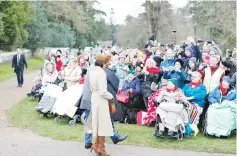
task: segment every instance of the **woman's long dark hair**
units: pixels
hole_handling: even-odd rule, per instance
[[[103,64],[104,65],[102,61],[98,60],[95,61],[95,66],[99,66],[99,67],[103,68]]]

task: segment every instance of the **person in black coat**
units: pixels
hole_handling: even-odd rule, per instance
[[[22,87],[24,80],[23,76],[24,72],[24,65],[27,69],[28,68],[26,60],[25,55],[21,54],[20,49],[17,49],[17,54],[13,56],[12,65],[12,69],[13,67],[15,74],[16,72],[18,85],[17,87]]]

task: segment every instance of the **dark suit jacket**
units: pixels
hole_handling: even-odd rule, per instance
[[[23,72],[24,70],[24,66],[25,64],[26,68],[28,67],[27,64],[25,57],[25,55],[21,54],[20,55],[19,65],[17,62],[17,54],[13,56],[12,64],[12,68],[14,68],[14,72]]]

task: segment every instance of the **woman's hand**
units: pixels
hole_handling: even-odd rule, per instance
[[[110,102],[108,103],[114,103],[114,99],[112,99],[108,101]]]

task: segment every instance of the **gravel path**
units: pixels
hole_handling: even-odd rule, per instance
[[[4,82],[0,82],[0,156],[93,156],[95,155],[84,149],[84,143],[68,141],[56,141],[49,138],[38,136],[40,135],[35,134],[28,130],[15,128],[8,124],[6,115],[8,109],[25,97],[26,93],[31,89],[32,81],[36,74],[37,73],[33,73],[25,76],[25,83],[23,88],[16,88],[16,79],[10,79]],[[225,156],[226,154],[205,153],[188,151],[170,150],[166,150],[153,148],[132,146],[120,145],[106,145],[108,153],[112,153],[111,156],[163,156],[191,156]]]

